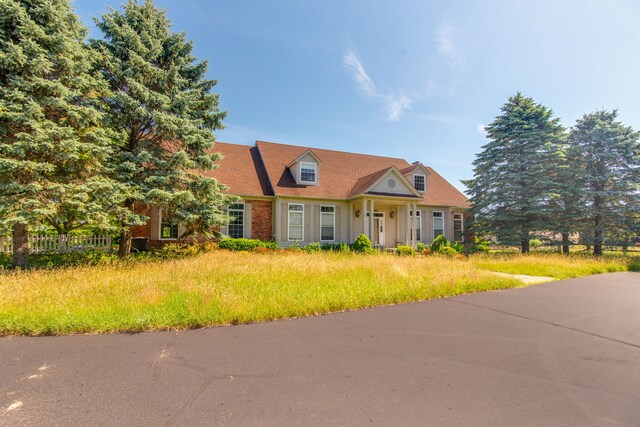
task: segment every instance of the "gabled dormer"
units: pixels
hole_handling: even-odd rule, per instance
[[[315,155],[311,149],[308,149],[288,165],[288,167],[297,184],[299,185],[312,186],[319,185],[320,181],[320,166],[321,162],[319,158]]]
[[[428,184],[428,177],[430,174],[426,167],[419,162],[414,162],[411,166],[402,170],[402,172],[407,179],[419,193],[423,194],[427,194]]]

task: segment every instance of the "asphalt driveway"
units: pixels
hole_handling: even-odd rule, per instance
[[[122,335],[0,339],[0,425],[401,425],[640,425],[640,273],[615,273],[528,287],[318,317],[203,330]]]

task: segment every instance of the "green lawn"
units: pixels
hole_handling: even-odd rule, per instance
[[[235,324],[310,315],[421,300],[472,292],[523,286],[520,281],[495,275],[487,270],[565,278],[601,272],[626,270],[629,261],[625,259],[602,261],[585,258],[577,259],[558,256],[473,256],[469,261],[436,256],[424,257],[400,257],[382,254],[374,255],[281,252],[261,253],[236,253],[219,250],[181,259],[125,263],[46,270],[0,272],[0,335],[56,335],[61,334],[153,330]]]

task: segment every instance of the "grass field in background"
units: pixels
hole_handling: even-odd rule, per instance
[[[465,293],[523,286],[518,280],[493,274],[487,270],[563,278],[610,271],[626,270],[632,262],[627,257],[603,260],[555,255],[476,255],[467,260],[436,256],[420,257],[403,257],[381,254],[364,255],[356,254],[285,252],[251,253],[218,250],[181,259],[70,267],[52,270],[10,271],[0,272],[0,335],[54,335],[76,333],[106,333],[120,331],[140,331],[236,324],[311,315],[428,299]]]
[[[477,268],[484,270],[513,274],[522,274],[534,276],[544,276],[559,279],[575,278],[593,274],[632,270],[636,271],[640,270],[640,256],[636,255],[620,256],[607,256],[596,258],[589,254],[568,256],[552,253],[531,254],[524,256],[516,253],[512,254],[474,254],[469,261]]]

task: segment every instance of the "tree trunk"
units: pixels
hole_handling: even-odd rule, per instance
[[[570,250],[570,246],[569,233],[562,233],[562,253],[565,254],[569,254]]]
[[[594,250],[593,252],[594,256],[602,256],[603,234],[601,222],[602,222],[602,217],[596,214],[594,222],[595,227],[594,234],[594,244],[593,246]]]
[[[526,238],[522,238],[521,241],[521,253],[523,254],[525,254],[529,253],[530,249],[530,239]]]
[[[28,261],[29,252],[28,247],[28,229],[27,224],[18,223],[13,226],[13,233],[12,237],[13,243],[13,258],[12,262],[14,266],[23,267],[27,265]]]
[[[118,251],[118,257],[123,258],[127,257],[130,253],[131,247],[132,235],[130,226],[123,225],[121,229],[120,236],[120,241]]]

